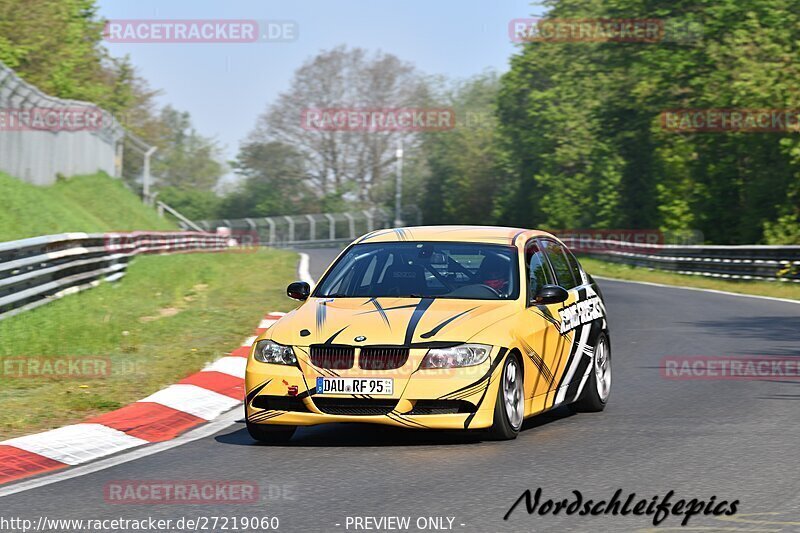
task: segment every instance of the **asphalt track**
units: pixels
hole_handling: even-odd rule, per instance
[[[800,383],[773,381],[679,381],[663,379],[659,369],[661,358],[670,355],[739,355],[800,356],[800,304],[602,280],[612,334],[613,384],[609,407],[601,414],[572,414],[566,408],[528,420],[516,441],[493,443],[446,433],[428,433],[355,425],[332,425],[301,429],[289,445],[268,447],[253,444],[240,421],[208,437],[93,473],[0,498],[0,516],[38,518],[170,518],[210,516],[278,516],[281,531],[366,531],[346,526],[348,517],[410,516],[412,532],[418,517],[453,517],[453,531],[644,531],[652,528],[651,518],[644,516],[529,515],[521,504],[506,521],[502,518],[525,489],[542,488],[543,500],[572,498],[575,490],[594,500],[609,499],[616,489],[648,499],[675,490],[674,499],[739,500],[739,512],[733,517],[696,516],[682,529],[679,517],[667,517],[657,531],[800,531]],[[110,481],[127,480],[247,480],[259,482],[263,501],[246,505],[121,505],[105,503],[103,488]],[[335,252],[311,249],[311,272],[316,278]]]

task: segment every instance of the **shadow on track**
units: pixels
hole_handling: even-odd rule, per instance
[[[771,342],[778,341],[789,341],[796,342],[798,338],[798,331],[800,331],[800,315],[796,316],[756,316],[744,318],[727,318],[723,320],[707,320],[688,323],[682,323],[705,329],[713,333],[733,337],[741,337],[766,340]]]
[[[398,446],[451,445],[477,444],[485,440],[484,433],[478,430],[466,432],[454,430],[415,430],[372,424],[350,423],[333,423],[299,428],[289,443],[271,446],[294,447],[375,447]],[[527,419],[523,424],[520,437],[530,430],[573,416],[574,412],[569,407],[560,407],[551,411]],[[222,444],[242,446],[259,446],[243,427],[232,432],[215,437],[216,441]]]

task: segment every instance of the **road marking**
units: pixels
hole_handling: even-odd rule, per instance
[[[300,261],[298,267],[298,275],[301,281],[308,283],[313,289],[314,285],[314,280],[309,271],[310,265],[310,259],[308,254],[304,253],[300,253]]]
[[[212,420],[224,412],[241,403],[241,399],[236,399],[191,384],[175,384],[159,391],[139,401],[157,403],[192,415],[205,420]]]
[[[278,320],[274,319],[265,319],[260,322],[258,329],[267,329],[273,325]]]
[[[258,336],[250,336],[243,341],[242,346],[245,346],[250,347],[255,341],[257,337]]]
[[[244,379],[247,362],[246,358],[235,356],[227,356],[217,360],[203,368],[202,372],[216,371]]]
[[[593,278],[603,280],[625,283],[632,283],[659,287],[697,291],[733,296],[753,298],[795,304],[800,304],[800,300],[796,300],[774,297],[737,293],[711,289],[663,284],[651,282],[628,280],[599,276],[592,276]]]
[[[75,467],[27,481],[23,481],[8,487],[0,487],[0,498],[103,470],[180,446],[184,444],[205,438],[234,425],[241,416],[241,412],[237,408],[213,421],[171,440],[139,448],[130,452],[84,465]]]
[[[10,439],[2,443],[11,446],[69,465],[75,465],[93,460],[98,458],[134,447],[145,445],[148,441],[128,435],[121,431],[99,424],[82,423],[66,426],[41,433]]]

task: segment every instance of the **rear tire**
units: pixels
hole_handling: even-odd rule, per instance
[[[516,438],[521,428],[524,418],[524,391],[522,367],[520,362],[516,355],[512,354],[507,357],[500,375],[501,381],[499,385],[495,404],[493,425],[488,429],[488,439],[493,440],[511,440]]]
[[[296,426],[284,425],[275,425],[255,424],[248,422],[246,424],[248,432],[253,439],[261,443],[268,444],[280,444],[287,443],[296,431]]]
[[[582,412],[599,412],[605,409],[610,392],[611,384],[611,355],[609,342],[605,334],[601,333],[595,347],[589,376],[581,396],[572,406],[575,411]]]

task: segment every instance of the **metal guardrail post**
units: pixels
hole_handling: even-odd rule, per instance
[[[269,227],[269,245],[274,245],[276,240],[276,224],[273,219],[269,217],[265,217],[265,221],[266,221]]]
[[[335,219],[332,214],[326,213],[324,216],[326,217],[329,223],[329,240],[333,241],[335,238],[336,229],[335,225],[336,223]]]
[[[315,242],[316,238],[316,222],[312,215],[308,214],[304,215],[309,222],[310,240]]]
[[[164,211],[165,211],[176,217],[181,223],[187,227],[200,232],[208,231],[208,224],[204,222],[205,230],[195,223],[168,205],[161,201],[157,201],[157,205],[158,211],[160,216],[163,216]]]
[[[364,210],[363,212],[367,220],[367,232],[372,232],[373,230],[373,214],[368,210]]]
[[[353,240],[356,238],[355,227],[355,220],[353,216],[349,213],[345,212],[344,215],[348,221],[349,229],[350,239]]]
[[[295,223],[293,219],[289,216],[284,215],[283,218],[288,221],[289,229],[289,242],[294,242],[295,238]]]

